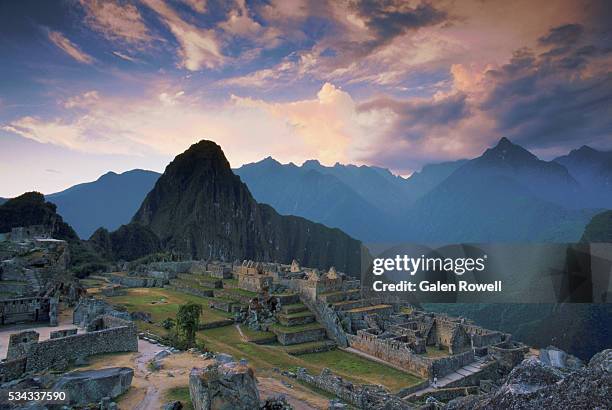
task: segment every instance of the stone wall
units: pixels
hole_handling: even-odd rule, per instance
[[[121,352],[138,352],[138,333],[136,327],[133,323],[114,316],[101,316],[90,322],[98,326],[99,330],[78,334],[71,334],[60,337],[60,333],[70,332],[77,329],[56,332],[53,338],[43,341],[39,341],[39,334],[34,331],[27,331],[11,335],[8,348],[7,361],[0,363],[0,381],[8,381],[20,377],[23,373],[32,371],[36,372],[55,367],[63,367],[75,360],[98,354]]]
[[[50,339],[52,339],[64,337],[72,335],[77,334],[78,329],[76,328],[70,328],[72,329],[68,329],[53,331],[50,334]]]
[[[299,368],[296,374],[298,380],[307,383],[332,394],[346,402],[351,404],[360,409],[371,409],[380,408],[402,410],[412,409],[413,407],[399,397],[390,393],[381,386],[369,385],[359,385],[345,380],[340,377],[335,375],[327,368],[323,369],[319,376],[310,375],[305,368]]]
[[[50,307],[49,298],[41,297],[30,297],[28,298],[21,298],[7,299],[0,301],[0,325],[27,322],[45,322],[50,320]]]
[[[121,285],[125,287],[131,288],[152,287],[162,287],[168,283],[168,279],[161,277],[130,276],[123,275],[117,274],[110,274],[109,278],[112,283]]]
[[[336,342],[340,347],[347,347],[348,343],[347,334],[343,328],[337,313],[329,306],[324,302],[313,300],[306,298],[301,298],[302,302],[307,306],[309,310],[315,314],[318,323],[322,325],[325,329],[328,337]]]
[[[488,352],[494,358],[499,361],[501,366],[508,372],[521,362],[524,358],[525,354],[529,351],[529,347],[517,342],[506,341],[489,347]]]
[[[429,378],[432,373],[433,360],[429,358],[423,357],[412,353],[404,343],[391,340],[378,339],[376,335],[371,335],[364,331],[359,331],[358,335],[347,335],[348,341],[350,346],[375,357],[393,364],[413,373],[425,378]]]
[[[271,276],[267,276],[256,274],[253,275],[249,274],[238,274],[238,287],[252,292],[259,292],[270,287],[272,283],[273,278]]]
[[[130,322],[130,314],[126,311],[119,311],[113,306],[104,300],[92,298],[82,298],[74,309],[73,316],[73,324],[83,327],[87,327],[89,323],[99,316],[101,315],[114,316]]]
[[[25,372],[27,359],[24,357],[12,360],[7,360],[0,363],[0,383],[2,383],[19,378]]]
[[[12,360],[23,357],[28,353],[32,345],[38,343],[39,339],[39,333],[33,330],[29,330],[10,335],[9,342],[6,360]]]
[[[38,371],[52,367],[58,364],[67,362],[97,354],[121,352],[138,352],[138,341],[137,330],[134,324],[114,317],[107,316],[102,319],[107,321],[107,326],[121,324],[121,326],[113,327],[95,331],[42,341],[30,346],[27,355],[26,371]]]
[[[454,371],[475,361],[474,353],[470,350],[462,353],[449,356],[432,359],[432,375],[437,377],[441,377]]]

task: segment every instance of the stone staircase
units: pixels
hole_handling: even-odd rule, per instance
[[[281,309],[276,315],[277,319],[279,323],[272,325],[269,330],[275,334],[279,343],[284,346],[284,350],[290,354],[296,355],[330,350],[336,348],[336,343],[328,339],[326,329],[316,321],[316,316],[301,302],[297,294],[284,294],[281,299]]]
[[[473,362],[453,372],[448,374],[443,377],[438,379],[435,387],[431,385],[425,387],[404,397],[405,400],[410,401],[417,401],[428,393],[435,391],[437,389],[448,387],[458,387],[457,384],[464,378],[480,372],[484,369],[487,364],[484,358],[478,358]]]

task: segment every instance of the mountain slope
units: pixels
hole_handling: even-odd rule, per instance
[[[256,200],[261,203],[270,204],[279,214],[300,216],[333,227],[338,227],[350,235],[365,241],[375,241],[388,240],[392,222],[391,218],[362,197],[350,187],[332,175],[325,175],[314,169],[306,169],[293,164],[283,165],[271,158],[259,162],[245,165],[234,171],[246,184]]]
[[[578,184],[561,165],[540,160],[526,150],[503,138],[495,147],[486,151],[483,155],[464,164],[433,190],[417,201],[407,214],[407,230],[414,240],[448,243],[461,242],[547,241],[551,242],[574,241],[579,239],[583,228],[595,211],[589,210],[572,210],[558,204],[576,196],[579,188]]]
[[[138,208],[146,194],[150,191],[160,174],[150,171],[136,169],[119,174],[108,172],[95,181],[76,185],[63,191],[45,196],[48,200],[57,205],[58,212],[64,217],[67,222],[73,226],[81,238],[88,238],[98,227],[103,227],[109,230],[113,230],[124,224],[128,223]]]
[[[211,141],[203,140],[176,157],[168,166],[134,216],[133,221],[149,228],[157,234],[163,247],[195,258],[232,260],[237,259],[271,260],[289,262],[295,257],[305,265],[326,268],[332,265],[349,273],[357,274],[360,268],[361,246],[359,241],[353,239],[338,229],[332,229],[299,217],[280,215],[269,206],[255,201],[246,186],[232,171],[220,147]]]
[[[368,166],[344,165],[337,163],[332,167],[323,166],[316,160],[310,160],[303,163],[301,168],[308,170],[313,170],[325,175],[329,175],[338,179],[372,205],[386,213],[392,215],[397,215],[399,208],[402,210],[411,194],[407,191],[406,179],[392,174],[388,169],[372,166]]]
[[[417,200],[429,192],[442,182],[463,165],[469,161],[461,158],[461,160],[426,165],[419,171],[414,172],[406,181],[407,186],[413,200]]]
[[[6,201],[4,204],[0,205],[0,233],[9,232],[15,227],[25,227],[33,225],[42,225],[52,238],[70,241],[78,241],[77,235],[71,226],[65,222],[57,212],[54,204],[45,201],[45,197],[40,193],[36,192],[28,192]]]
[[[599,207],[612,208],[612,152],[605,152],[599,151],[587,146],[584,146],[578,149],[573,150],[567,155],[556,158],[554,162],[558,163],[566,167],[574,178],[578,181],[585,190],[586,200],[594,207]]]
[[[595,243],[599,242],[608,243],[612,243],[612,209],[598,214],[594,216],[585,228],[584,232],[581,239],[581,242],[588,242]]]

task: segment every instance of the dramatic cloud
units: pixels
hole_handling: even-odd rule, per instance
[[[48,36],[51,41],[59,48],[71,57],[80,63],[89,64],[93,63],[94,59],[89,55],[81,50],[78,46],[73,43],[61,33],[56,31],[49,31]]]
[[[578,41],[583,32],[583,27],[579,24],[567,24],[551,29],[549,33],[539,39],[539,43],[546,46],[550,45],[554,45],[556,46],[560,45],[567,46],[574,44]]]
[[[152,37],[149,32],[138,9],[132,4],[127,4],[112,0],[79,0],[86,13],[86,23],[93,29],[101,33],[107,38],[114,41],[119,40],[134,45],[140,45],[145,44],[151,41]]]
[[[487,70],[483,85],[488,91],[480,106],[495,119],[499,133],[510,137],[516,141],[531,147],[544,149],[568,143],[578,145],[604,142],[612,133],[612,76],[609,70],[612,54],[610,49],[601,49],[586,41],[578,41],[583,29],[576,25],[565,25],[551,30],[540,42],[554,48],[538,56],[528,50],[517,51],[509,63],[495,69]]]
[[[437,9],[429,3],[420,3],[416,7],[412,7],[406,2],[401,1],[381,2],[369,0],[362,0],[351,5],[370,31],[375,34],[375,39],[371,42],[370,46],[377,46],[388,42],[394,38],[410,31],[440,23],[447,19],[446,13]]]
[[[179,55],[181,59],[180,66],[190,71],[197,71],[203,68],[214,68],[224,63],[225,59],[221,52],[221,47],[215,31],[211,29],[206,29],[198,27],[185,21],[168,5],[160,0],[144,0],[144,3],[156,12],[160,17],[163,22],[170,30],[180,45]]]
[[[204,138],[212,139],[222,145],[233,165],[255,161],[270,155],[289,161],[302,162],[307,159],[317,158],[326,163],[354,162],[382,137],[381,133],[388,121],[386,112],[359,112],[353,99],[348,93],[330,84],[324,84],[314,99],[297,100],[285,103],[274,103],[243,97],[234,96],[223,104],[207,102],[177,89],[159,89],[146,98],[137,100],[106,97],[95,91],[89,91],[60,103],[72,113],[69,118],[52,118],[24,117],[6,124],[2,129],[42,143],[50,143],[83,152],[101,154],[145,155],[153,154],[176,155],[195,141]]]
[[[205,0],[180,0],[184,3],[190,7],[196,12],[199,13],[203,13],[206,11],[207,5],[207,1]]]

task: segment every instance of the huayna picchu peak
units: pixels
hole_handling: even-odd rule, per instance
[[[338,229],[334,229],[294,216],[281,216],[270,206],[256,203],[245,184],[233,173],[221,147],[211,141],[203,140],[193,145],[169,164],[134,216],[133,221],[149,228],[158,235],[163,247],[193,258],[230,260],[241,259],[274,260],[287,263],[296,258],[315,267],[328,268],[333,265],[341,270],[355,274],[359,271],[361,243]]]

